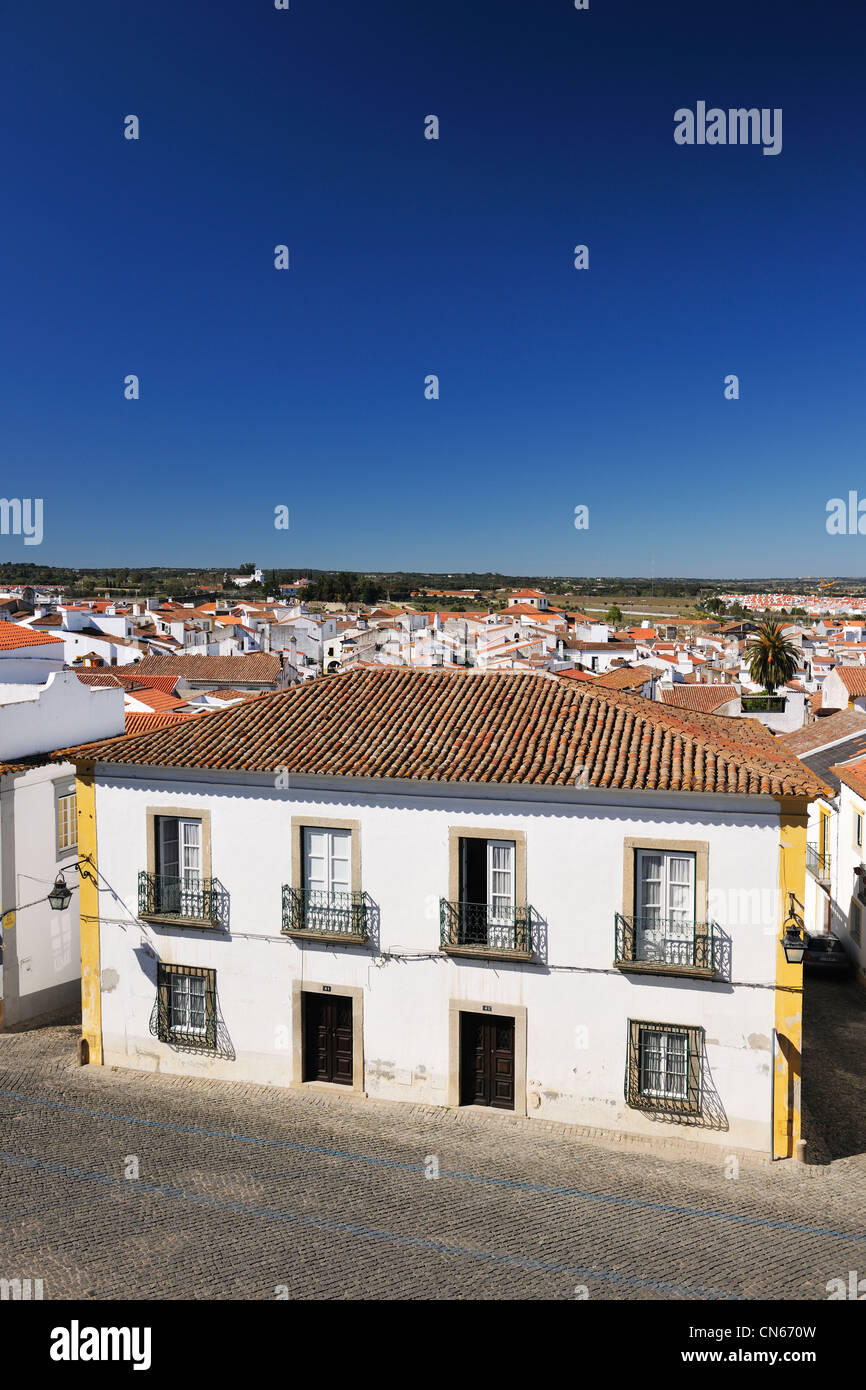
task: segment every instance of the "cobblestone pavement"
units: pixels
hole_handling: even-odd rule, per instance
[[[594,1140],[566,1128],[498,1114],[482,1115],[99,1068],[78,1068],[74,1025],[0,1036],[1,1278],[42,1278],[45,1298],[274,1299],[281,1287],[290,1298],[573,1299],[582,1284],[591,1299],[825,1299],[827,1280],[866,1272],[866,993],[820,981],[806,996],[811,1041],[805,1059],[813,1110],[834,1160],[819,1168],[741,1159],[738,1179],[727,1178],[725,1154]],[[428,1155],[438,1160],[439,1179],[424,1176]]]

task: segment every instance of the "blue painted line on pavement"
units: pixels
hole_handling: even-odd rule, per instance
[[[183,1188],[141,1183],[25,1156],[0,1152],[0,1162],[85,1181],[97,1182],[126,1195],[146,1194],[181,1200],[222,1211],[324,1230],[334,1233],[378,1240],[419,1251],[465,1258],[512,1267],[530,1272],[553,1273],[579,1279],[594,1279],[614,1284],[664,1293],[726,1301],[744,1301],[744,1296],[711,1289],[703,1289],[623,1275],[605,1270],[568,1266],[557,1263],[451,1245],[428,1238],[403,1236],[379,1229],[312,1216],[218,1200]]]
[[[693,1208],[607,1194],[600,1194],[567,1187],[560,1188],[512,1179],[440,1170],[440,1178],[469,1182],[554,1196],[568,1196],[584,1201],[675,1215],[704,1218],[757,1227],[866,1243],[866,1233],[847,1232],[708,1209]],[[98,1112],[13,1092],[0,1090],[0,1095],[37,1105],[100,1120],[108,1119],[167,1131],[309,1153],[398,1170],[424,1173],[424,1164],[413,1164],[340,1150],[260,1137],[179,1125],[109,1112]]]

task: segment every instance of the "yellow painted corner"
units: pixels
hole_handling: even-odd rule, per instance
[[[773,1098],[773,1158],[794,1157],[796,1143],[801,1137],[802,1023],[802,1002],[803,966],[788,963],[780,942],[791,905],[801,928],[803,924],[806,878],[806,843],[809,803],[803,798],[785,798],[780,803],[779,927],[776,943],[775,1031],[776,1037]]]
[[[95,779],[92,764],[78,767],[76,778],[79,858],[88,861],[81,864],[79,900],[80,906],[81,983],[82,1005],[82,1039],[87,1043],[87,1059],[90,1064],[101,1065],[103,1060],[101,1018],[99,896],[98,890]]]

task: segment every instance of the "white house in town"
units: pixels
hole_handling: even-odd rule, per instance
[[[791,1156],[799,1137],[800,967],[789,965],[778,941],[791,903],[802,913],[808,802],[823,790],[821,781],[757,723],[702,715],[553,675],[381,668],[328,676],[163,730],[65,750],[77,765],[79,814],[99,879],[82,883],[83,1052],[91,1062],[449,1106],[476,1105],[545,1119],[664,1137],[672,1134]]]
[[[866,756],[834,769],[839,781],[839,801],[835,847],[836,855],[835,891],[831,921],[832,928],[854,961],[861,982],[866,984],[866,839]]]
[[[808,932],[837,934],[866,982],[866,924],[861,923],[866,907],[866,858],[864,854],[864,815],[866,811],[866,712],[849,708],[818,720],[795,733],[783,736],[786,744],[825,784],[825,792],[810,804],[807,838],[807,868],[804,921]]]
[[[29,633],[27,647],[5,645],[21,640],[0,627],[0,928],[3,934],[0,955],[0,1028],[31,1023],[75,1008],[80,998],[80,966],[77,862],[78,858],[75,770],[71,764],[52,760],[51,752],[59,745],[120,734],[124,728],[124,690],[95,688],[82,683],[74,672],[57,667],[46,674],[46,664],[63,652],[63,643],[43,634]],[[54,911],[46,900],[59,874],[64,872],[72,898],[65,910]],[[29,664],[31,680],[24,679]]]

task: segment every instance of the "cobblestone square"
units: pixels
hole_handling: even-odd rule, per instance
[[[0,1150],[5,1234],[1,1275],[43,1280],[44,1299],[554,1299],[827,1299],[827,1280],[866,1273],[866,994],[856,984],[807,981],[805,1079],[813,1163],[806,1166],[742,1157],[737,1178],[725,1150],[591,1138],[574,1130],[498,1114],[452,1111],[76,1065],[76,1025],[0,1035]]]

